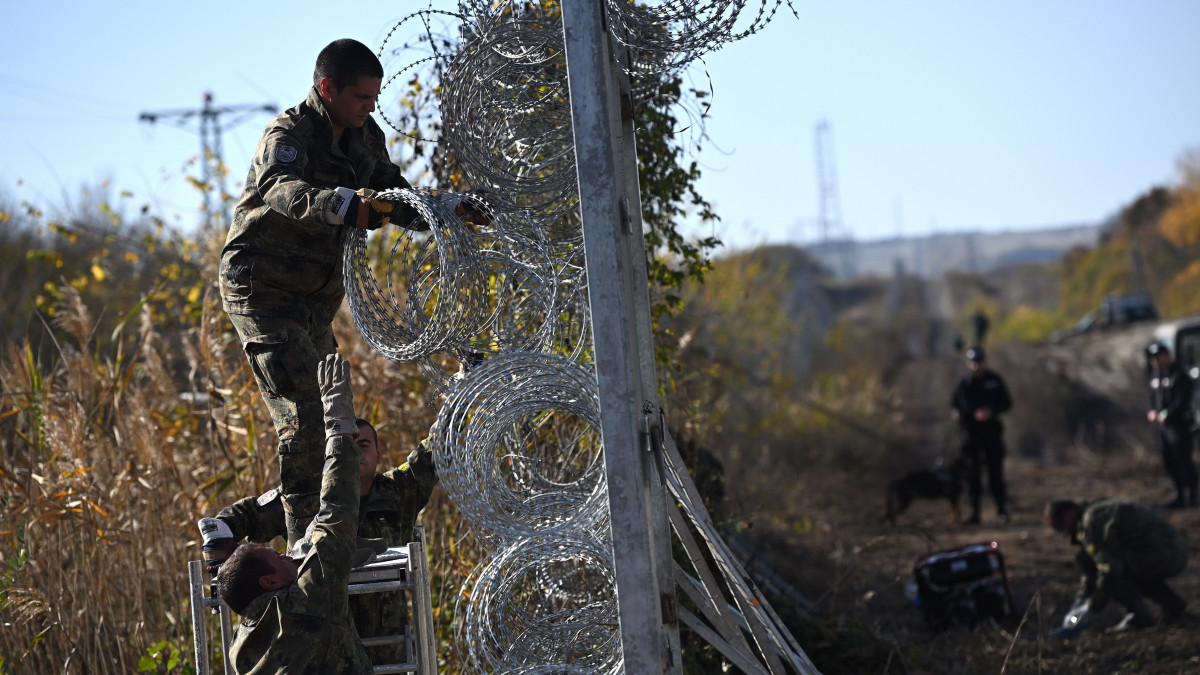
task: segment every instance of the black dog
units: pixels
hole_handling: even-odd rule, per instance
[[[886,499],[886,512],[882,519],[894,523],[897,516],[908,508],[914,498],[933,499],[946,499],[949,503],[951,520],[957,523],[960,519],[958,503],[962,493],[965,474],[965,465],[961,458],[946,466],[928,470],[913,471],[902,478],[893,481],[888,485]]]

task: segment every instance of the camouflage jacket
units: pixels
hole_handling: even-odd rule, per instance
[[[1081,580],[1078,597],[1092,597],[1092,609],[1098,610],[1107,604],[1109,582],[1115,578],[1168,578],[1181,572],[1187,564],[1187,545],[1182,535],[1169,521],[1156,511],[1143,505],[1115,498],[1108,498],[1082,503],[1083,513],[1072,536],[1072,541],[1081,547],[1081,554],[1091,558],[1097,569],[1095,577],[1085,574]]]
[[[358,470],[360,449],[348,436],[335,436],[326,443],[326,461],[322,477],[321,504],[312,536],[313,548],[300,564],[296,582],[285,588],[262,594],[247,606],[228,653],[235,671],[240,675],[356,675],[372,673],[370,661],[349,617],[347,589],[358,518],[359,490]]]
[[[433,458],[426,438],[408,457],[407,461],[399,467],[376,475],[370,492],[359,501],[358,537],[383,538],[389,546],[403,545],[412,540],[413,527],[421,510],[429,500],[437,480]],[[264,542],[285,534],[284,513],[281,499],[277,488],[257,498],[246,498],[222,510],[218,517],[229,526],[236,539]],[[401,592],[357,595],[350,598],[350,611],[361,637],[396,635],[408,622],[407,604]],[[370,651],[374,662],[381,664],[403,661],[403,649],[394,647],[375,647]]]
[[[358,537],[383,538],[391,546],[403,545],[411,540],[413,527],[421,509],[425,506],[437,481],[433,460],[426,438],[408,457],[406,462],[399,467],[377,474],[369,494],[360,499]],[[221,510],[217,517],[228,525],[236,540],[244,539],[255,542],[267,542],[286,533],[282,500],[278,489],[274,489],[258,497],[247,497]]]
[[[337,214],[343,198],[336,191],[337,187],[382,189],[409,186],[398,167],[390,161],[383,131],[370,117],[362,127],[343,130],[340,143],[334,141],[332,123],[315,87],[304,102],[284,112],[270,123],[258,143],[221,257],[219,280],[225,310],[230,313],[284,316],[307,320],[310,306],[333,308],[322,313],[335,312],[344,295],[342,275],[343,240],[347,227]],[[416,212],[407,207],[395,220],[412,219]],[[314,318],[323,323],[332,320],[332,313]]]

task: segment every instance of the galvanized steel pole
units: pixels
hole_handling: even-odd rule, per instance
[[[614,59],[601,0],[563,0],[562,9],[590,305],[592,317],[614,553],[618,604],[625,672],[638,674],[681,673],[669,533],[665,523],[664,497],[650,435],[659,427],[650,326],[648,297],[628,86]]]

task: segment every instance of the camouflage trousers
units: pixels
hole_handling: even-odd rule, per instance
[[[230,318],[239,336],[263,399],[269,411],[277,433],[280,481],[290,546],[302,536],[306,527],[318,511],[325,442],[324,417],[316,373],[319,360],[337,350],[331,324],[318,325],[293,318],[230,314]]]

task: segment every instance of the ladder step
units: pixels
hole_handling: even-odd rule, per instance
[[[404,643],[408,637],[404,635],[393,635],[389,636],[384,636],[360,638],[360,640],[365,647],[371,647],[391,645]]]
[[[348,587],[348,595],[357,595],[407,589],[411,585],[407,582],[393,581],[387,582],[380,582],[357,584],[353,584]]]
[[[410,663],[398,664],[372,666],[372,671],[373,675],[381,675],[395,673],[413,673],[417,672],[418,668],[417,664]]]

